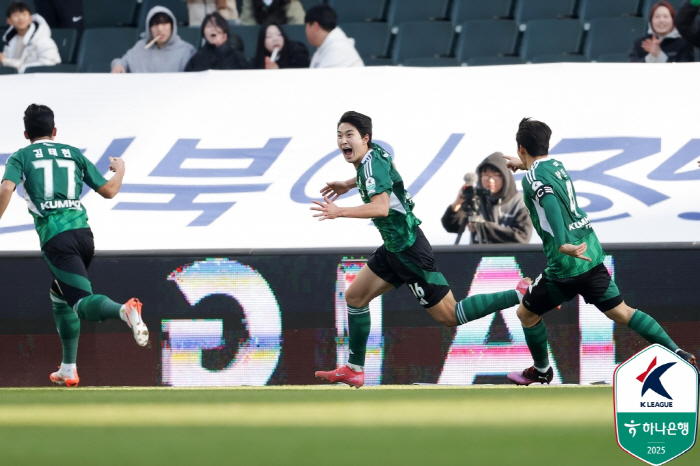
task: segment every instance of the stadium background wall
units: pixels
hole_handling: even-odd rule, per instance
[[[342,292],[371,249],[165,251],[149,254],[142,251],[98,252],[89,271],[94,291],[123,302],[134,295],[144,301],[144,318],[152,334],[150,347],[138,348],[123,322],[82,323],[78,360],[83,385],[248,385],[315,384],[314,371],[331,368],[344,356],[342,335],[344,308]],[[531,363],[513,308],[495,315],[493,319],[470,323],[458,330],[441,327],[422,309],[407,286],[372,302],[373,326],[368,350],[367,375],[369,384],[448,383],[505,383],[503,373]],[[0,254],[0,350],[3,375],[0,386],[48,386],[48,375],[60,362],[61,349],[50,307],[48,289],[51,279],[47,266],[37,252],[8,252]],[[700,353],[700,316],[696,290],[700,255],[700,243],[606,245],[607,266],[613,273],[626,301],[655,317],[682,348]],[[629,329],[610,325],[582,301],[573,300],[545,316],[558,383],[610,382],[613,368],[647,344]],[[536,278],[545,266],[545,258],[538,245],[435,247],[436,262],[452,286],[455,297],[512,288],[519,274]]]

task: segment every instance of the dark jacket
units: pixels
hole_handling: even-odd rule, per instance
[[[232,47],[230,40],[218,47],[206,42],[198,52],[190,59],[185,68],[186,72],[192,71],[219,70],[250,69],[250,64],[244,54],[240,51]]]
[[[308,68],[310,64],[310,58],[308,48],[303,43],[287,39],[280,53],[277,63],[281,69],[290,68]],[[268,57],[272,54],[263,48],[265,55],[257,55],[254,63],[254,67],[260,69],[265,69],[265,57]]]
[[[696,47],[700,47],[700,20],[697,16],[700,7],[693,6],[690,2],[686,1],[678,10],[674,19],[675,25],[682,37],[687,41]]]
[[[499,195],[488,197],[485,205],[481,205],[480,211],[484,218],[485,222],[477,225],[476,232],[471,234],[471,243],[529,243],[532,234],[533,226],[522,196],[517,190],[516,184],[511,171],[507,169],[505,160],[499,151],[487,157],[477,168],[478,175],[486,164],[496,167],[503,176],[503,187]],[[466,214],[462,209],[455,213],[450,204],[442,218],[443,226],[447,232],[458,233],[460,225]],[[477,184],[477,188],[483,188],[480,178]]]
[[[663,38],[660,47],[663,53],[656,57],[651,56],[651,62],[694,62],[694,50],[692,45],[683,38],[682,38],[677,30],[673,30],[670,34]],[[642,47],[642,42],[647,39],[652,37],[652,31],[650,27],[649,33],[645,36],[635,41],[630,54],[630,62],[645,62],[648,54]],[[666,55],[665,60],[662,54]]]

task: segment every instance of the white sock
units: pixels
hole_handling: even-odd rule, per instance
[[[363,366],[356,365],[348,362],[347,365],[349,368],[355,372],[363,372]]]
[[[68,375],[69,377],[73,377],[75,374],[75,370],[77,369],[77,365],[75,363],[71,364],[69,364],[61,363],[60,367],[59,372],[64,375]]]
[[[519,300],[519,301],[523,302],[522,301],[524,297],[524,296],[520,291],[516,289],[517,290],[515,290],[518,296]]]
[[[126,315],[126,308],[123,304],[119,312],[120,319],[121,318],[124,322],[128,322]]]
[[[546,368],[542,369],[535,366],[535,369],[541,373],[545,373],[549,370],[550,366],[551,365],[547,365]]]

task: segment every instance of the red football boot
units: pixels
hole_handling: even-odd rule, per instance
[[[344,366],[332,371],[315,371],[315,377],[326,380],[333,383],[343,383],[359,389],[364,383],[364,372],[355,372],[347,366]]]

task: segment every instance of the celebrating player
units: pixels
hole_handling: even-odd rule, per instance
[[[319,211],[313,216],[323,220],[341,217],[372,219],[385,243],[377,249],[362,268],[346,292],[349,334],[349,360],[347,365],[332,371],[317,371],[316,377],[334,382],[341,382],[358,388],[363,385],[366,346],[370,330],[369,302],[374,298],[406,283],[420,303],[439,322],[449,327],[457,326],[495,312],[518,304],[531,280],[522,279],[515,290],[472,296],[457,303],[447,282],[435,265],[431,246],[419,227],[420,222],[412,212],[414,203],[392,161],[392,157],[379,145],[372,143],[372,122],[370,117],[351,111],[342,115],[337,127],[337,142],[345,160],[353,165],[357,172],[356,177],[345,181],[329,182],[321,191],[325,202],[313,201],[317,205],[310,210]],[[359,190],[364,205],[353,207],[339,207],[333,201],[356,186]]]
[[[651,343],[658,343],[675,352],[697,368],[695,356],[680,349],[666,333],[654,318],[625,304],[616,285],[603,264],[605,254],[586,214],[579,206],[571,179],[560,161],[548,157],[551,130],[545,123],[525,118],[520,123],[516,137],[518,158],[506,156],[508,166],[512,171],[528,170],[522,181],[525,202],[535,228],[543,243],[543,249],[547,257],[547,267],[527,290],[517,312],[523,327],[528,347],[534,359],[534,365],[521,372],[510,372],[507,377],[517,385],[528,385],[534,382],[549,383],[553,377],[553,371],[549,364],[547,334],[542,315],[553,308],[579,295],[618,324],[627,325]]]
[[[148,343],[148,330],[141,318],[141,303],[134,297],[122,306],[103,295],[93,294],[87,271],[94,254],[93,234],[87,222],[86,209],[81,205],[80,196],[84,182],[106,199],[112,198],[119,192],[124,174],[124,162],[118,158],[110,158],[110,168],[115,174],[108,182],[90,161],[76,148],[54,142],[56,134],[53,111],[47,106],[31,104],[24,114],[25,137],[31,144],[11,155],[7,161],[4,175],[0,188],[0,219],[4,213],[17,185],[23,183],[29,211],[34,218],[35,226],[40,239],[42,253],[54,278],[50,288],[53,312],[63,349],[62,362],[58,371],[50,374],[50,380],[57,384],[72,387],[80,384],[76,363],[81,318],[96,322],[108,319],[122,319],[132,328],[134,337],[141,347]]]

